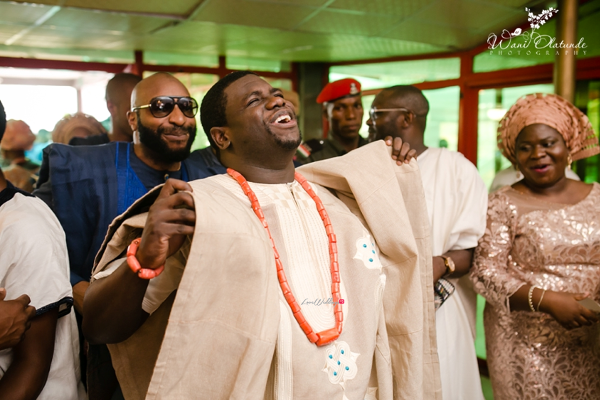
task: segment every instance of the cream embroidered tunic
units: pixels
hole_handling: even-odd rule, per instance
[[[279,292],[280,321],[276,349],[266,391],[266,398],[279,400],[304,399],[344,400],[357,398],[369,400],[377,399],[377,384],[375,375],[371,378],[377,329],[386,330],[382,314],[382,300],[385,281],[375,242],[365,228],[357,221],[357,227],[353,243],[337,243],[341,253],[346,253],[353,257],[340,264],[344,320],[342,335],[332,344],[320,347],[310,343],[295,319],[280,289]],[[335,321],[331,290],[329,243],[323,223],[314,202],[297,181],[285,184],[261,184],[249,182],[264,212],[283,264],[287,279],[303,314],[316,333],[335,327]],[[184,269],[190,244],[188,240],[181,252],[167,263],[165,272],[150,282],[142,305],[144,310],[151,314],[178,288]],[[250,202],[236,181],[226,174],[210,178],[229,191],[250,208]],[[124,259],[118,259],[103,271],[95,275],[96,280],[109,275],[119,267]],[[329,193],[316,185],[311,185],[317,196]],[[346,285],[351,289],[349,295]]]
[[[342,335],[330,345],[319,347],[309,342],[285,303],[278,283],[271,241],[236,182],[227,176],[218,176],[191,182],[196,210],[196,226],[192,241],[166,263],[165,272],[150,283],[143,306],[148,311],[161,304],[138,330],[126,341],[109,346],[117,375],[126,398],[158,400],[187,398],[260,400],[273,398],[284,399],[440,399],[439,373],[436,353],[429,231],[422,187],[416,162],[398,167],[390,158],[390,149],[382,142],[365,146],[343,157],[311,164],[300,169],[324,204],[336,234],[345,311]],[[334,327],[332,307],[310,296],[329,298],[330,292],[328,245],[323,226],[313,202],[297,184],[265,187],[251,184],[259,199],[291,287],[309,322],[317,331]],[[94,279],[99,279],[122,254],[133,238],[140,236],[149,207],[157,196],[157,189],[141,199],[112,224],[97,258]],[[181,275],[175,296],[170,290],[152,290],[179,278],[168,271],[177,271]]]

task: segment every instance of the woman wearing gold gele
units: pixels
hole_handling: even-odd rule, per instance
[[[476,251],[471,276],[476,291],[487,299],[484,318],[488,362],[495,400],[536,399],[600,399],[600,328],[598,315],[578,302],[586,298],[600,301],[600,185],[584,183],[565,178],[565,169],[573,161],[600,153],[598,142],[587,117],[569,102],[556,95],[530,94],[518,100],[501,120],[498,132],[498,145],[503,154],[520,170],[524,177],[521,181],[490,195],[486,231]]]

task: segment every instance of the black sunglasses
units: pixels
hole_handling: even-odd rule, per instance
[[[136,111],[144,108],[148,108],[153,116],[157,118],[163,118],[171,114],[174,109],[175,105],[177,105],[182,113],[189,118],[194,118],[198,110],[198,105],[195,99],[188,97],[159,96],[151,99],[149,104],[140,106],[133,107],[130,111]]]

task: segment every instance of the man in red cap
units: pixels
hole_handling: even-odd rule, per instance
[[[351,77],[333,82],[328,83],[317,97],[317,103],[323,103],[323,113],[329,124],[329,133],[325,140],[313,139],[302,144],[298,150],[298,158],[300,162],[307,163],[343,155],[367,143],[367,140],[358,135],[362,124],[363,112],[360,83]]]

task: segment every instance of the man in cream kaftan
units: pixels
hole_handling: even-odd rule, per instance
[[[318,347],[308,341],[292,315],[276,280],[272,249],[262,226],[250,208],[250,203],[234,180],[225,174],[193,182],[195,202],[203,211],[196,233],[167,263],[163,274],[150,281],[143,303],[144,310],[152,315],[140,330],[124,342],[109,346],[126,399],[173,398],[198,392],[198,398],[216,399],[223,393],[235,394],[237,386],[245,399],[396,399],[435,399],[439,383],[434,345],[431,272],[427,270],[429,234],[426,218],[422,192],[408,193],[419,175],[414,165],[395,167],[381,158],[383,143],[377,143],[378,152],[370,145],[347,156],[305,166],[301,170],[310,181],[329,182],[343,202],[321,186],[311,183],[329,213],[338,241],[342,295],[344,302],[344,326],[342,334],[333,344]],[[328,247],[323,225],[312,200],[296,182],[289,184],[270,185],[250,183],[261,204],[294,294],[306,318],[317,332],[334,326],[330,287]],[[125,219],[145,207],[143,199],[113,225],[93,279],[104,279],[123,262],[119,256],[131,237],[136,236],[144,223],[145,213]],[[349,188],[363,176],[343,184],[336,173],[366,157],[362,153],[370,154],[374,168],[387,164],[388,172],[374,180],[371,188]],[[390,313],[383,316],[382,295],[387,276],[396,288],[384,302]],[[184,349],[184,362],[171,357],[168,342],[177,348]],[[359,221],[380,220],[372,233]],[[393,195],[403,196],[410,213],[398,206]],[[225,322],[245,332],[225,332],[220,325]],[[392,212],[380,212],[387,201],[396,207]],[[360,208],[350,194],[365,197]],[[177,322],[180,307],[187,323],[182,325]],[[396,182],[393,171],[397,167],[404,171]],[[230,285],[214,290],[215,282],[226,282]],[[196,317],[189,317],[190,306],[197,308]],[[193,325],[208,332],[199,336]],[[163,340],[169,310],[172,306],[169,323]],[[393,178],[395,186],[381,185]],[[185,337],[179,329],[189,324]],[[230,269],[229,280],[220,276]],[[173,290],[177,288],[177,297],[173,306]],[[392,378],[392,364],[399,370]],[[189,387],[181,385],[189,375]],[[206,321],[219,320],[213,327]],[[220,255],[209,256],[216,248]],[[176,364],[182,368],[171,374]],[[392,394],[395,379],[398,390]],[[230,212],[223,215],[223,206]],[[382,255],[381,245],[388,254]]]
[[[437,256],[452,250],[458,250],[474,248],[485,229],[485,218],[487,207],[487,195],[485,186],[476,169],[462,154],[438,148],[429,148],[417,158],[423,182],[428,213],[432,231],[432,255]],[[448,298],[436,312],[436,323],[438,350],[444,399],[483,399],[474,345],[475,331],[476,296],[469,281],[467,276],[457,279],[449,279],[456,287],[455,293]]]
[[[371,376],[375,353],[376,340],[365,340],[364,337],[376,338],[379,331],[383,336],[381,354],[388,354],[382,306],[385,277],[374,240],[358,219],[349,213],[338,218],[351,220],[345,228],[353,230],[348,243],[339,241],[337,246],[347,249],[339,258],[347,268],[342,270],[341,284],[344,318],[344,335],[330,345],[318,347],[308,341],[295,319],[280,289],[277,298],[279,324],[276,334],[276,344],[266,397],[275,399],[342,399],[362,397],[366,388],[368,400],[374,399],[378,386],[375,375]],[[297,181],[291,183],[274,185],[250,183],[263,209],[279,253],[283,260],[287,278],[305,317],[316,332],[327,330],[335,325],[331,289],[328,242],[324,227],[314,202]],[[178,286],[183,272],[182,263],[177,263],[175,272],[168,271],[151,282],[143,307],[151,315]],[[227,190],[229,196],[250,208],[250,203],[235,180],[226,175],[205,179]],[[313,185],[318,197],[340,203],[323,188]],[[379,374],[390,379],[391,371],[388,359],[381,362]],[[245,307],[242,295],[241,304],[232,299],[230,307]],[[106,276],[111,270],[96,274],[96,279]],[[382,398],[391,398],[391,387],[387,387],[388,395]],[[330,217],[335,225],[336,215],[330,213]],[[338,238],[347,237],[342,233],[338,233]],[[121,264],[112,263],[113,268]]]
[[[108,343],[126,399],[328,399],[439,399],[440,391],[435,342],[430,243],[425,204],[416,162],[398,167],[390,158],[390,150],[382,142],[363,147],[345,156],[305,166],[299,169],[321,200],[335,231],[344,316],[341,336],[322,347],[310,343],[293,316],[279,284],[275,264],[274,243],[289,284],[304,316],[315,332],[335,327],[331,302],[331,279],[328,237],[314,202],[294,180],[292,156],[299,139],[294,113],[276,90],[252,73],[239,72],[227,76],[212,87],[202,106],[225,105],[228,121],[202,121],[206,132],[211,132],[223,164],[240,171],[257,198],[273,238],[273,243],[237,182],[226,174],[192,182],[171,181],[139,200],[112,224],[97,261],[85,305],[92,316],[83,327],[92,341]],[[149,270],[165,264],[164,273],[149,281],[141,280],[122,260],[125,247],[141,234],[141,243],[136,258]],[[219,91],[228,94],[224,103],[218,98]]]

